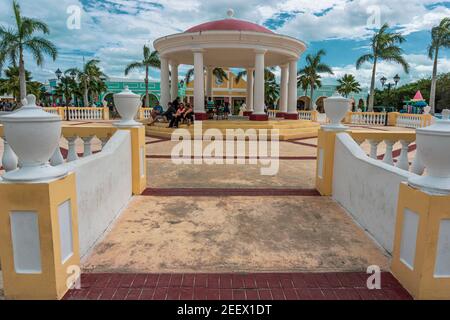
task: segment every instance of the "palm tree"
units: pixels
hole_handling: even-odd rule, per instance
[[[265,80],[273,78],[275,78],[274,69],[274,67],[264,68],[264,74]],[[245,76],[247,76],[247,70],[243,70],[239,72],[238,73],[235,78],[235,83],[239,83],[240,80]]]
[[[409,73],[409,65],[403,57],[402,55],[403,51],[397,44],[403,43],[406,39],[399,33],[389,32],[389,25],[386,23],[375,33],[371,40],[371,48],[372,52],[361,56],[356,63],[356,68],[358,69],[366,62],[373,62],[369,102],[368,107],[369,111],[373,111],[376,69],[378,61],[384,60],[389,62],[393,62],[401,65],[406,73]]]
[[[306,58],[306,66],[298,71],[298,76],[305,76],[308,80],[308,84],[310,88],[310,104],[309,109],[312,109],[314,89],[321,87],[321,78],[320,73],[324,73],[333,74],[331,67],[326,64],[322,63],[322,57],[326,54],[325,50],[321,49],[315,54],[308,54]]]
[[[55,90],[57,95],[63,97],[64,102],[67,106],[68,105],[71,99],[72,93],[71,88],[74,81],[71,77],[68,76],[64,76],[60,78],[58,85],[57,85]]]
[[[305,74],[301,74],[303,75],[298,76],[297,83],[297,87],[300,87],[304,92],[304,96],[308,95],[307,94],[307,90],[309,85],[309,81],[307,76]]]
[[[228,80],[228,78],[227,74],[224,70],[223,68],[217,67],[212,69],[212,73],[213,75],[218,81],[223,82],[224,80]],[[194,68],[192,68],[188,70],[185,76],[185,83],[188,84],[190,83],[191,79],[194,75]]]
[[[446,17],[447,18],[442,19],[439,25],[432,28],[431,34],[432,38],[432,41],[429,47],[428,54],[430,59],[434,58],[432,78],[430,94],[430,100],[429,104],[431,108],[431,112],[435,114],[435,97],[436,93],[437,71],[438,57],[440,48],[450,48],[450,18]]]
[[[2,82],[0,86],[0,94],[8,93],[12,95],[18,103],[20,99],[20,91],[21,87],[20,86],[19,67],[15,66],[12,66],[4,71],[6,78]],[[26,70],[25,73],[25,78],[28,89],[30,89],[30,82],[32,78],[30,72]]]
[[[338,84],[337,89],[338,93],[342,94],[343,96],[347,98],[349,94],[353,93],[357,93],[361,92],[360,84],[356,81],[355,77],[351,74],[345,74],[342,78],[337,80]]]
[[[0,26],[0,71],[7,58],[9,59],[12,65],[16,66],[18,60],[19,71],[20,93],[20,101],[26,97],[26,75],[24,59],[24,51],[26,50],[30,52],[38,66],[42,66],[44,62],[44,54],[49,56],[55,61],[57,57],[57,49],[53,43],[42,37],[33,35],[39,31],[45,34],[49,34],[49,28],[44,22],[35,19],[21,16],[20,5],[14,0],[13,3],[13,8],[16,24],[16,29]]]
[[[83,98],[84,106],[89,106],[89,92],[91,89],[91,92],[95,91],[95,88],[103,83],[104,85],[104,80],[106,76],[100,69],[97,65],[101,62],[96,59],[92,59],[85,64],[82,70],[76,68],[72,68],[65,71],[66,76],[73,73],[76,77],[83,89]]]
[[[278,83],[276,83],[276,81],[275,77],[268,76],[265,80],[265,87],[264,85],[265,93],[265,101],[267,106],[269,107],[273,107],[277,102],[279,98],[280,94],[280,87]]]
[[[149,79],[149,71],[150,67],[159,69],[161,68],[161,64],[158,52],[156,51],[151,51],[150,48],[144,45],[143,50],[143,60],[141,61],[133,62],[128,65],[125,70],[125,75],[128,75],[131,70],[145,68],[145,91],[146,89],[145,98],[145,107],[149,107],[149,91],[148,87]]]

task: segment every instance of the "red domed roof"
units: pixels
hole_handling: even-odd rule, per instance
[[[226,19],[208,22],[192,27],[184,32],[190,33],[190,32],[213,31],[224,30],[229,31],[250,31],[255,32],[268,33],[273,34],[272,31],[264,27],[254,23],[242,20],[235,19],[231,19]]]

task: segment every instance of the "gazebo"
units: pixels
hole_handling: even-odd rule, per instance
[[[194,111],[196,120],[207,120],[207,115],[205,111],[205,81],[204,72],[206,68],[206,95],[211,97],[212,70],[216,67],[247,68],[247,95],[246,100],[247,110],[250,120],[262,121],[269,120],[264,108],[264,67],[280,66],[281,70],[280,99],[280,111],[278,115],[288,119],[298,119],[297,106],[297,61],[306,48],[303,42],[288,36],[277,34],[266,28],[254,23],[233,18],[234,12],[230,8],[227,13],[228,18],[204,23],[190,28],[184,32],[163,37],[154,41],[154,48],[160,53],[161,67],[161,104],[165,108],[169,101],[177,97],[178,69],[179,64],[194,65]],[[169,83],[169,67],[172,79]]]

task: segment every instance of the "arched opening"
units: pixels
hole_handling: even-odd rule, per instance
[[[153,93],[149,93],[149,105],[145,107],[152,107],[156,106],[159,101],[158,97],[154,94]],[[141,98],[142,102],[142,106],[145,106],[145,94],[143,94]]]
[[[309,108],[310,102],[310,98],[307,96],[302,96],[297,99],[297,109],[300,110],[307,110]]]
[[[321,113],[324,113],[324,99],[328,98],[326,96],[322,96],[318,98],[315,103],[317,107],[317,111]]]
[[[115,108],[113,95],[115,94],[112,92],[108,92],[103,98],[102,104],[104,100],[105,102],[106,100],[106,106],[107,106],[109,110],[110,118],[115,119],[119,117],[117,110]]]
[[[357,108],[363,110],[364,110],[364,105],[365,107],[364,100],[365,99],[360,98],[362,99],[359,99]]]

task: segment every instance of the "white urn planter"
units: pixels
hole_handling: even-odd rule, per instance
[[[121,120],[113,124],[117,127],[138,127],[143,125],[134,119],[138,111],[142,104],[141,100],[139,95],[135,94],[126,86],[123,92],[118,93],[113,95],[115,105],[117,110],[121,117]]]
[[[35,105],[36,97],[33,95],[28,95],[24,106],[14,113],[1,117],[0,121],[4,127],[4,134],[6,139],[19,160],[19,168],[5,173],[2,177],[3,180],[17,182],[39,182],[46,181],[62,177],[67,174],[67,170],[61,167],[53,167],[49,164],[49,160],[57,147],[58,147],[61,134],[61,121],[59,116],[45,112],[42,108]]]
[[[444,195],[450,194],[450,122],[449,118],[450,110],[445,110],[442,112],[443,120],[436,120],[436,123],[430,126],[416,129],[416,137],[417,153],[426,169],[426,175],[413,177],[409,179],[408,183],[412,186],[420,189],[431,194]]]
[[[348,128],[341,123],[342,120],[350,109],[351,105],[351,100],[338,95],[334,95],[334,96],[324,99],[324,107],[326,115],[330,120],[330,124],[322,126],[324,130],[344,130]]]

